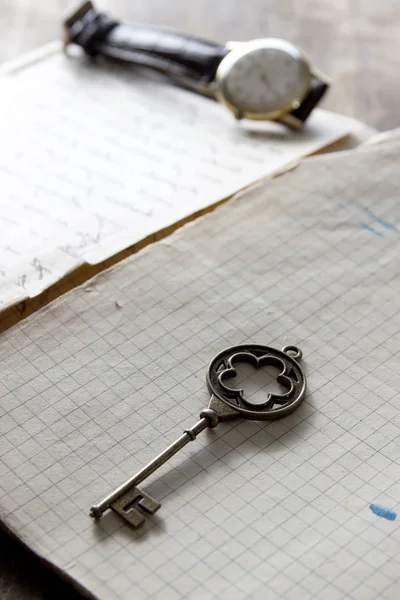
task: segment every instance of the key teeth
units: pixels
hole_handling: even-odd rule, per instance
[[[134,528],[137,528],[141,526],[145,523],[145,518],[143,514],[138,510],[136,508],[132,507],[122,515]]]
[[[150,514],[155,514],[155,512],[159,510],[161,506],[161,503],[160,503],[150,496],[143,494],[143,495],[142,499],[138,502],[139,506],[145,510]]]
[[[133,487],[110,504],[110,508],[126,520],[129,524],[135,528],[137,528],[144,524],[145,518],[142,511],[152,515],[161,507],[161,504],[153,498],[136,487]]]

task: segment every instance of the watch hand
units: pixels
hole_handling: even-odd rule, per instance
[[[268,86],[271,90],[273,92],[275,91],[267,74],[264,70],[260,69],[258,69],[260,76],[261,81]]]

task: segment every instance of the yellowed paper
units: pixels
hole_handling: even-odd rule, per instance
[[[323,111],[316,111],[304,131],[295,133],[271,123],[236,123],[222,107],[208,99],[167,84],[143,71],[98,63],[91,64],[80,57],[64,55],[55,44],[47,51],[41,50],[3,69],[0,127],[0,181],[2,192],[0,202],[0,307],[4,308],[24,298],[35,296],[83,263],[98,263],[153,233],[229,196],[251,183],[345,136],[355,126],[351,119]]]
[[[0,342],[0,422],[0,517],[25,543],[95,597],[103,600],[231,598],[281,600],[322,598],[326,600],[397,599],[400,593],[399,522],[376,515],[369,506],[376,504],[393,514],[399,513],[399,385],[400,328],[398,259],[400,210],[396,191],[400,186],[400,147],[382,144],[356,151],[306,159],[299,167],[281,177],[254,188],[77,289],[4,334]],[[196,421],[209,399],[205,379],[207,365],[216,353],[231,345],[249,341],[280,347],[294,343],[303,349],[308,385],[307,397],[296,413],[276,423],[230,422],[203,433],[141,487],[163,503],[160,511],[136,532],[111,513],[95,524],[88,516],[89,507],[133,474]]]

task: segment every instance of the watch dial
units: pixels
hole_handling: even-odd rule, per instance
[[[307,64],[294,46],[280,40],[266,40],[253,47],[248,49],[245,53],[232,50],[231,63],[222,78],[222,91],[228,102],[241,112],[260,113],[267,113],[288,107],[303,95],[308,83],[309,71]]]

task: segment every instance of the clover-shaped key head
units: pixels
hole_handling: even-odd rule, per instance
[[[220,420],[238,417],[255,420],[272,420],[285,416],[295,410],[304,398],[306,387],[306,379],[302,370],[297,361],[301,359],[303,353],[295,346],[285,346],[281,351],[268,346],[250,344],[246,344],[229,348],[218,354],[212,361],[209,367],[207,377],[207,384],[212,396],[209,408],[217,412]],[[267,366],[277,367],[279,371],[276,380],[284,389],[284,393],[265,393],[265,400],[261,403],[254,403],[251,398],[246,396],[243,388],[232,385],[232,380],[237,374],[237,364],[248,363],[257,369]]]

